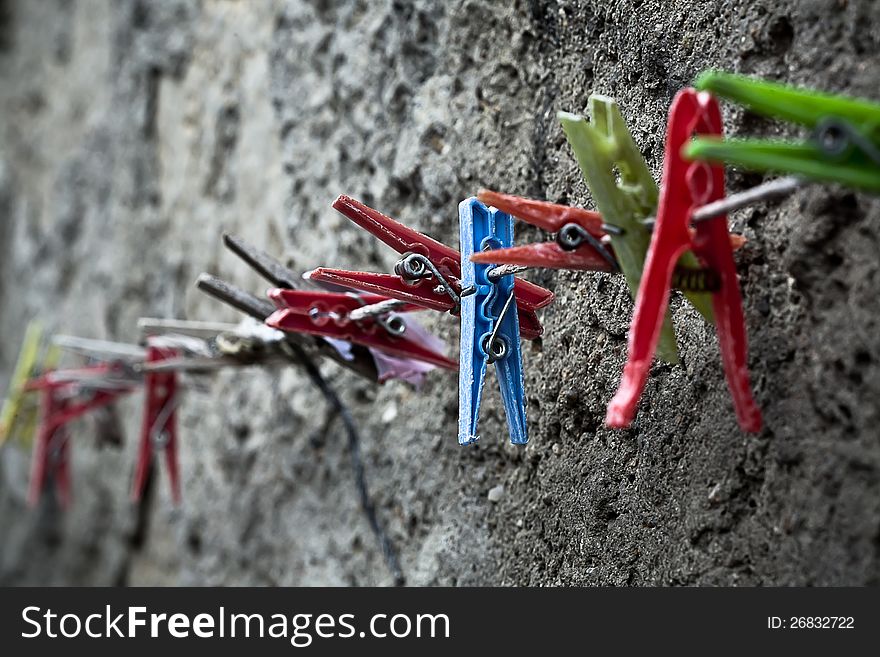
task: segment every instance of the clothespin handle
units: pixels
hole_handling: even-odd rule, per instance
[[[139,502],[143,494],[151,470],[154,466],[153,456],[156,451],[160,450],[164,452],[172,499],[175,504],[180,504],[181,492],[177,453],[176,411],[178,391],[177,372],[172,371],[150,371],[145,375],[144,390],[144,405],[138,455],[132,484],[131,495],[133,502]],[[178,350],[150,345],[148,340],[147,356],[146,361],[152,363],[179,357]]]
[[[59,504],[64,508],[69,508],[71,501],[71,491],[69,471],[69,436],[65,424],[55,419],[67,413],[67,403],[62,394],[62,388],[49,386],[41,389],[40,414],[40,421],[33,447],[28,494],[28,503],[32,508],[37,505],[47,484],[51,478]]]

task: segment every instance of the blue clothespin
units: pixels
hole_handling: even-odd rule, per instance
[[[514,289],[514,276],[510,274],[498,277],[491,276],[494,265],[473,263],[469,256],[485,250],[510,247],[513,243],[513,225],[511,216],[495,208],[488,208],[472,196],[459,204],[462,284],[461,309],[461,338],[459,392],[459,444],[468,445],[479,439],[476,431],[482,393],[488,364],[494,362],[505,409],[511,443],[526,444],[528,440],[519,324]]]

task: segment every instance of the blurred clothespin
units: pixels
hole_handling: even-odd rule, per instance
[[[478,441],[477,426],[488,363],[494,363],[505,410],[510,439],[513,444],[524,444],[528,442],[520,334],[514,278],[511,274],[496,278],[490,276],[492,265],[473,263],[471,255],[485,250],[510,247],[513,241],[513,224],[509,215],[494,208],[488,208],[474,197],[460,202],[461,286],[474,292],[461,298],[461,333],[459,391],[459,444],[466,445]]]
[[[462,258],[458,251],[414,230],[351,198],[343,195],[334,202],[333,207],[352,221],[378,238],[403,256],[395,267],[395,274],[388,274],[348,271],[321,267],[309,273],[310,279],[382,295],[431,309],[458,313],[461,306],[462,298],[473,291],[462,285]],[[522,279],[515,279],[514,287],[521,334],[525,339],[535,339],[544,332],[535,311],[550,304],[555,297],[552,292]]]
[[[672,276],[682,254],[692,251],[719,277],[719,288],[711,294],[723,363],[739,423],[744,431],[758,432],[762,425],[761,415],[752,395],[747,367],[747,342],[739,287],[725,213],[697,222],[695,235],[689,230],[695,209],[724,197],[724,167],[683,160],[681,150],[694,134],[720,135],[722,131],[721,116],[717,101],[710,94],[684,88],[675,98],[669,112],[661,194],[649,252],[638,290],[633,318],[628,340],[629,354],[618,391],[609,405],[606,420],[612,427],[627,427],[632,420],[655,352],[667,312]]]
[[[786,172],[812,180],[837,183],[874,192],[880,191],[880,103],[813,91],[722,72],[708,71],[698,77],[695,87],[742,105],[755,113],[804,126],[812,132],[810,138],[802,144],[778,140],[736,139],[724,140],[716,136],[704,136],[684,145],[685,156],[691,159],[730,164],[753,170]]]
[[[142,361],[147,354],[143,348],[136,345],[98,339],[82,338],[77,336],[55,335],[52,339],[52,343],[66,351],[78,354],[94,361],[122,363],[134,363]]]
[[[44,329],[38,321],[31,321],[27,327],[15,368],[7,389],[0,416],[0,446],[13,439],[24,447],[30,447],[37,427],[39,412],[39,403],[27,391],[26,386],[29,380],[37,377],[41,370],[53,369],[57,363],[59,353],[57,348],[46,344]]]
[[[369,350],[361,345],[353,345],[343,352],[320,337],[290,334],[285,339],[297,350],[316,351],[322,355],[330,358],[341,365],[374,382],[380,380],[376,363]],[[277,309],[269,300],[260,298],[216,277],[203,273],[198,278],[197,287],[204,292],[248,315],[260,322],[264,322]],[[271,256],[249,244],[240,238],[224,233],[223,238],[225,246],[242,259],[276,288],[295,289],[298,285],[297,275]]]
[[[175,504],[179,504],[181,500],[180,483],[177,453],[176,409],[179,402],[178,395],[180,394],[176,371],[147,371],[144,377],[144,403],[138,453],[131,490],[132,501],[140,501],[152,468],[154,467],[154,454],[160,451],[164,453],[172,498]],[[148,339],[146,363],[153,364],[179,357],[179,350],[165,346],[156,346],[156,339]]]
[[[27,382],[25,389],[29,391],[39,391],[41,395],[39,424],[33,450],[28,502],[36,506],[49,479],[54,483],[58,501],[65,508],[69,506],[71,499],[71,483],[69,469],[69,435],[66,425],[90,411],[110,404],[134,389],[138,381],[129,369],[118,363],[104,363],[80,369],[49,371]]]
[[[560,112],[558,116],[603,220],[602,228],[609,234],[616,261],[626,279],[633,299],[637,294],[651,238],[651,230],[644,221],[656,213],[659,191],[643,157],[635,144],[615,100],[604,96],[590,95],[589,102],[592,122],[581,116]],[[678,362],[678,353],[670,316],[667,312],[662,325],[657,352],[660,358],[671,363]],[[714,321],[710,297],[706,293],[685,291],[686,295],[693,305],[710,323]],[[569,230],[562,229],[563,236],[571,235],[568,245],[588,242],[578,224],[572,224]],[[686,270],[698,270],[700,266],[694,254],[682,253],[679,265]]]
[[[241,367],[282,363],[290,358],[281,348],[284,338],[283,334],[249,317],[237,324],[174,319],[141,318],[138,323],[141,335],[151,346],[174,350],[176,356],[145,363],[139,368],[145,372],[164,372],[175,371],[195,373],[204,373],[226,367]]]
[[[476,198],[487,206],[494,207],[508,214],[556,235],[553,241],[534,243],[474,253],[471,259],[477,263],[503,264],[533,267],[611,272],[619,270],[619,265],[613,254],[601,214],[590,210],[519,197],[487,190],[480,190]]]

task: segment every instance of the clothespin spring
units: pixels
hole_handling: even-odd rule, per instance
[[[358,322],[371,318],[392,336],[399,337],[404,335],[406,331],[406,324],[402,318],[398,316],[389,316],[390,313],[406,305],[403,301],[395,299],[389,299],[372,305],[365,305],[350,312],[348,316],[351,321]]]
[[[498,337],[499,330],[508,311],[515,297],[512,290],[496,320],[491,334],[484,340],[483,349],[487,355],[487,362],[492,363],[505,357],[508,350],[508,343],[502,338]]]
[[[442,275],[435,265],[425,256],[415,253],[408,253],[395,264],[394,270],[397,275],[407,282],[415,283],[425,278],[433,277],[439,282],[434,292],[441,293],[445,292],[450,297],[454,304],[453,312],[461,306],[461,297],[475,293],[476,289],[472,286],[462,289],[461,293],[457,293],[452,285],[446,277]]]
[[[818,123],[814,131],[813,136],[817,146],[830,158],[838,158],[847,154],[850,149],[855,148],[880,167],[880,150],[849,122],[837,117],[827,117]]]
[[[331,311],[321,311],[316,308],[309,309],[309,317],[313,320],[324,318],[329,318],[337,322],[350,321],[358,324],[368,319],[372,319],[392,336],[399,337],[406,333],[406,324],[399,316],[388,317],[389,313],[406,304],[395,299],[391,299],[374,304],[365,305],[346,314],[342,314]]]
[[[157,415],[154,423],[150,430],[150,440],[155,449],[159,450],[164,449],[168,446],[171,437],[165,428],[171,415],[179,405],[179,395],[176,389],[170,398],[166,401],[161,410]],[[166,395],[163,387],[160,387],[156,394],[162,396]]]
[[[573,251],[577,249],[585,243],[589,244],[598,253],[609,263],[612,272],[619,272],[620,268],[616,259],[605,246],[602,242],[581,226],[575,223],[570,223],[563,226],[557,233],[556,240],[561,249],[568,251]],[[614,227],[618,231],[622,234],[622,229]]]

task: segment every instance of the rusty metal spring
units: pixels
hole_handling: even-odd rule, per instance
[[[671,286],[680,290],[688,292],[715,292],[719,290],[721,286],[720,276],[714,270],[703,268],[691,268],[679,266],[674,271]]]

